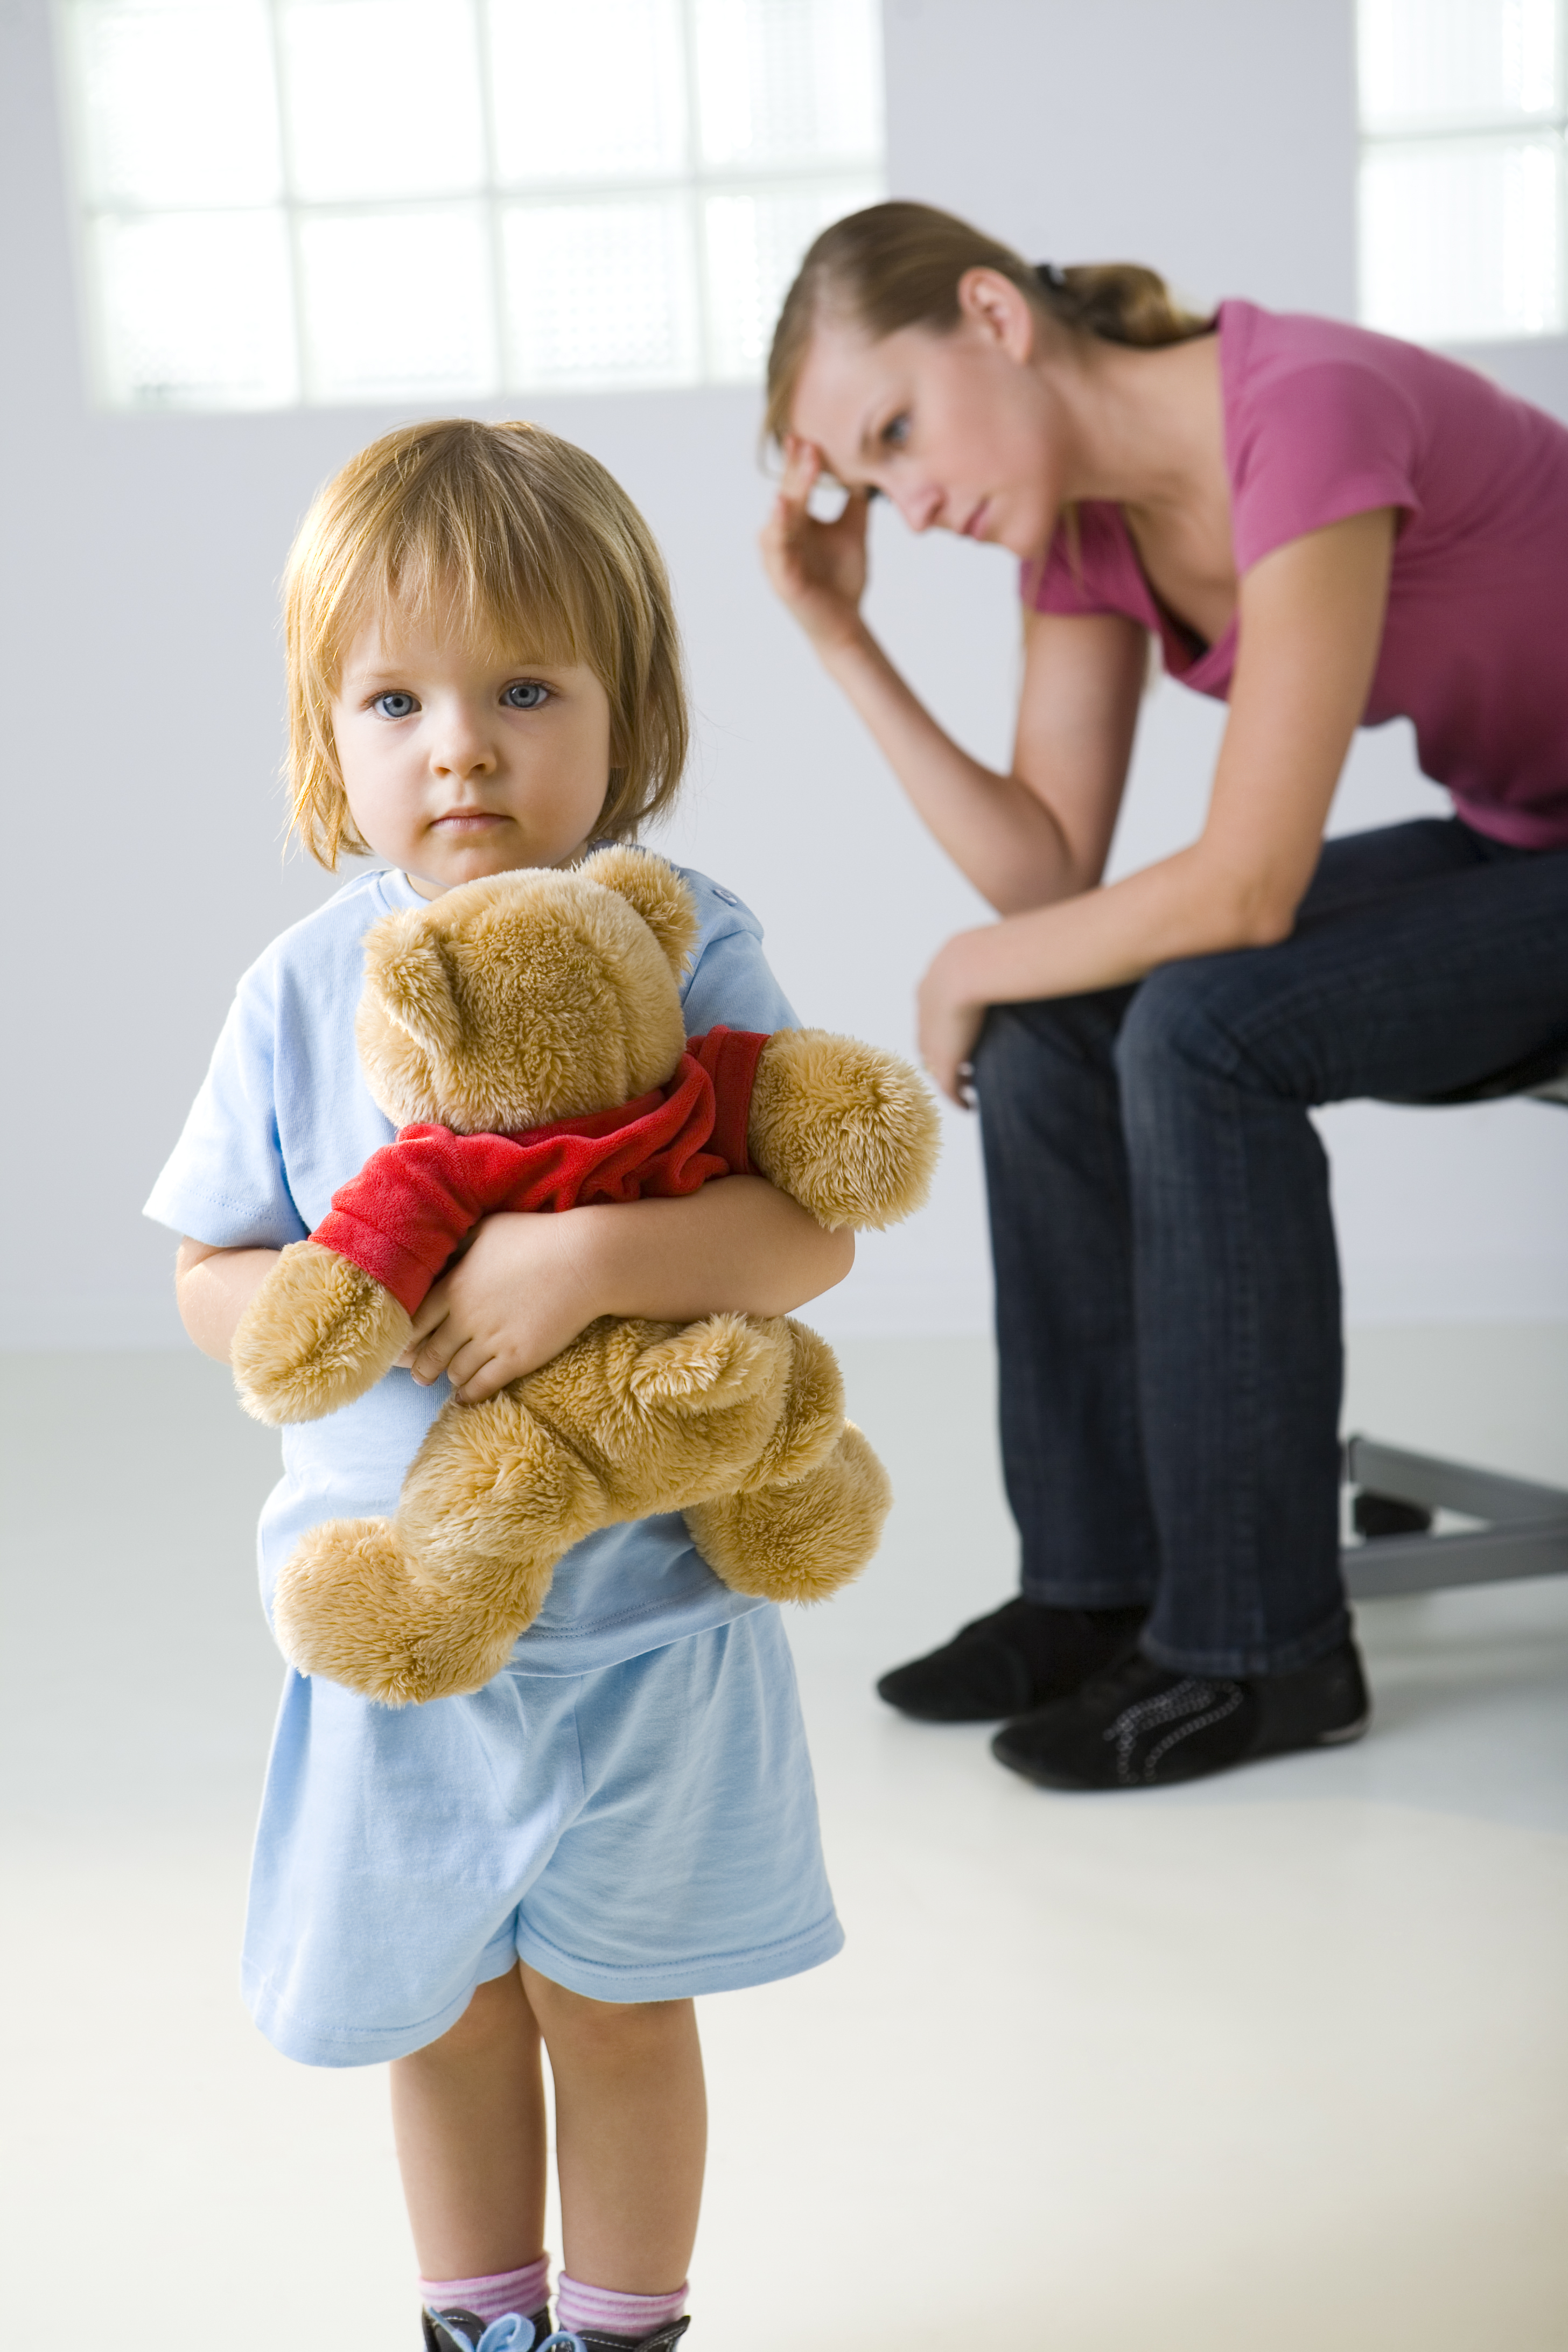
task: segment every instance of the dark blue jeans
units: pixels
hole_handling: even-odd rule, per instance
[[[1169,963],[1130,989],[992,1009],[975,1057],[996,1279],[1004,1466],[1029,1598],[1068,1607],[1152,1604],[1144,1649],[1167,1665],[1212,1674],[1287,1672],[1336,1644],[1349,1624],[1338,1561],[1338,1426],[1342,1371],[1339,1276],[1325,1156],[1308,1110],[1348,1097],[1428,1097],[1472,1083],[1568,1036],[1568,854],[1511,851],[1455,821],[1428,819],[1328,843],[1291,936],[1281,943]]]

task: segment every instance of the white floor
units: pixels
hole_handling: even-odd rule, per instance
[[[1079,1801],[1041,1795],[994,1766],[984,1729],[922,1730],[879,1706],[869,1680],[1006,1591],[1012,1549],[990,1442],[988,1353],[978,1342],[848,1345],[853,1406],[892,1466],[900,1501],[883,1555],[859,1589],[796,1629],[833,1875],[850,1944],[828,1969],[704,2006],[715,2123],[710,2192],[696,2266],[700,2352],[921,2352],[949,2344],[1035,2352],[1555,2352],[1567,2348],[1568,1582],[1372,1605],[1361,1613],[1379,1713],[1359,1748],[1274,1763],[1185,1790]],[[380,2072],[314,2074],[278,2060],[250,2028],[233,1987],[248,1829],[279,1671],[251,1597],[250,1528],[274,1449],[232,1406],[224,1374],[191,1357],[13,1359],[6,1368],[6,1764],[5,2342],[411,2352],[417,2337]],[[1353,1345],[1351,1425],[1568,1483],[1568,1330],[1368,1332]]]

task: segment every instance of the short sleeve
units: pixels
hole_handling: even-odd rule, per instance
[[[142,1213],[199,1242],[218,1247],[282,1247],[309,1234],[285,1177],[276,1105],[276,1009],[271,977],[263,964],[245,975],[220,1034],[207,1072],[174,1151],[157,1179]]]
[[[756,917],[734,896],[689,873],[688,880],[704,884],[699,900],[718,900],[711,923],[706,923],[691,972],[681,992],[687,1034],[699,1035],[717,1024],[761,1033],[798,1025],[797,1017],[767,962],[762,945],[762,927]]]
[[[1324,359],[1258,385],[1234,425],[1237,446],[1231,449],[1234,556],[1242,574],[1277,547],[1357,514],[1391,506],[1416,515],[1422,505],[1414,481],[1421,433],[1419,416],[1402,386],[1373,366],[1356,360]]]

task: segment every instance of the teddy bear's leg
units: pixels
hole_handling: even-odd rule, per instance
[[[254,1418],[272,1425],[321,1418],[368,1391],[392,1367],[413,1336],[411,1318],[389,1291],[349,1260],[311,1241],[287,1246],[250,1300],[236,1329],[229,1358],[243,1406]]]
[[[684,1513],[688,1528],[701,1556],[733,1591],[774,1601],[804,1602],[825,1599],[859,1573],[874,1555],[892,1497],[887,1473],[861,1432],[847,1422],[828,1455],[797,1479],[757,1487],[692,1506]]]
[[[318,1674],[393,1706],[478,1689],[502,1668],[517,1637],[538,1614],[561,1553],[610,1517],[603,1487],[590,1468],[529,1412],[517,1385],[482,1406],[443,1408],[410,1468],[395,1519],[328,1522],[309,1531],[286,1565],[275,1596],[274,1621],[284,1654],[303,1672]]]

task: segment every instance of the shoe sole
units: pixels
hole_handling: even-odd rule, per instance
[[[1131,1793],[1151,1790],[1175,1787],[1280,1757],[1352,1744],[1364,1735],[1372,1722],[1370,1709],[1352,1724],[1317,1734],[1312,1738],[1283,1747],[1259,1746],[1226,1763],[1201,1772],[1143,1782],[1091,1781],[1054,1773],[1033,1761],[1004,1754],[994,1740],[991,1744],[993,1754],[1000,1765],[1040,1788],[1065,1793],[1091,1795]]]

